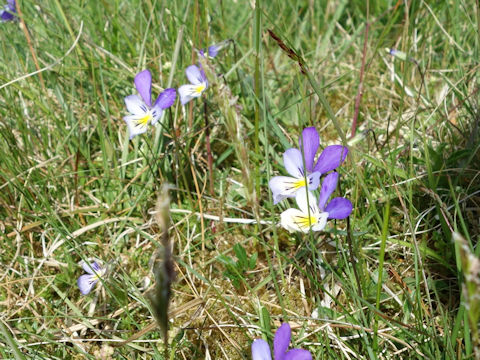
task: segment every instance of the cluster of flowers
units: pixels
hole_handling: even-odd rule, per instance
[[[135,76],[134,83],[137,90],[140,95],[130,95],[125,98],[125,102],[127,109],[131,115],[123,117],[129,129],[130,139],[142,133],[146,132],[149,124],[154,125],[158,122],[164,110],[172,106],[176,98],[176,90],[172,88],[165,89],[157,98],[152,107],[151,98],[152,77],[149,70],[144,70]],[[208,87],[208,82],[204,72],[200,64],[196,65],[190,65],[185,72],[190,84],[183,85],[178,88],[181,104],[184,105],[193,99],[201,96]],[[212,45],[206,49],[199,50],[198,54],[203,57],[207,56],[212,58],[216,57],[219,51],[231,42],[227,40],[220,43]]]
[[[338,185],[339,175],[335,170],[346,158],[348,151],[346,147],[339,145],[326,146],[315,163],[315,159],[320,143],[319,135],[314,127],[308,127],[303,130],[299,143],[299,149],[293,148],[286,150],[283,156],[285,169],[292,176],[277,176],[272,178],[269,183],[275,204],[286,198],[295,198],[299,209],[292,208],[288,209],[281,214],[281,226],[290,231],[301,231],[305,233],[311,231],[320,231],[324,229],[328,219],[343,219],[349,216],[353,208],[352,203],[347,199],[339,196],[328,201]],[[312,192],[320,186],[320,177],[326,174],[322,182],[318,201]]]
[[[299,149],[295,148],[288,149],[283,155],[285,168],[291,176],[276,176],[270,180],[269,185],[272,191],[275,204],[286,198],[295,198],[299,209],[291,208],[281,213],[281,225],[289,231],[301,231],[305,233],[324,230],[328,219],[343,219],[349,216],[353,208],[352,204],[347,198],[337,197],[329,201],[338,184],[339,175],[335,170],[346,158],[348,151],[346,147],[339,145],[327,146],[315,161],[320,142],[319,135],[313,126],[303,130],[299,143]],[[160,93],[152,106],[152,76],[149,70],[143,70],[135,76],[134,83],[139,95],[130,95],[125,98],[125,103],[130,115],[123,117],[129,129],[130,139],[147,131],[148,125],[157,123],[164,110],[172,106],[176,98],[176,89],[169,88]],[[311,360],[312,356],[309,351],[301,349],[288,350],[291,338],[291,330],[288,323],[283,323],[275,334],[273,345],[274,360]],[[200,64],[187,67],[186,75],[190,83],[178,87],[181,104],[184,105],[193,99],[201,96],[208,87],[208,82],[202,68]],[[77,283],[82,294],[87,295],[105,274],[107,269],[96,260],[91,262],[82,262],[82,266],[86,273],[78,278]],[[269,344],[260,338],[253,342],[251,347],[253,360],[273,360]],[[220,49],[229,43],[223,42],[212,46],[207,49],[198,51],[200,56],[215,57]],[[321,185],[318,201],[313,193]]]
[[[123,117],[129,130],[130,139],[147,131],[148,125],[155,125],[160,118],[164,110],[172,106],[176,98],[176,90],[173,88],[168,88],[159,94],[152,106],[152,76],[149,70],[143,70],[135,76],[134,81],[135,86],[140,96],[136,95],[130,95],[125,98],[125,103],[130,115]],[[181,104],[184,105],[193,99],[201,96],[208,86],[208,82],[200,64],[187,67],[186,71],[186,75],[190,83],[180,86],[178,90],[180,97]],[[79,277],[77,283],[81,293],[85,295],[89,294],[95,285],[106,273],[106,267],[102,266],[100,260],[95,260],[91,262],[82,261],[81,265],[87,273]],[[229,44],[231,40],[227,40],[210,46],[206,49],[198,50],[199,56],[213,58],[217,56],[218,52]],[[13,10],[15,7],[14,0],[9,0],[9,4],[13,3]]]

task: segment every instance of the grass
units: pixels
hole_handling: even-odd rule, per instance
[[[480,8],[475,0],[423,1],[259,1],[254,2],[193,0],[183,1],[73,1],[43,0],[40,5],[19,0],[23,23],[0,23],[0,218],[2,245],[0,252],[0,357],[7,359],[166,358],[160,329],[155,328],[147,295],[154,281],[152,267],[162,230],[155,223],[153,210],[162,184],[171,184],[170,229],[177,277],[172,289],[169,359],[249,359],[251,340],[261,337],[270,340],[283,320],[293,327],[293,346],[309,349],[315,359],[468,359],[480,356],[474,286],[468,287],[478,274],[473,258],[479,257],[479,100]],[[322,146],[348,141],[350,153],[341,170],[341,192],[355,204],[350,220],[330,221],[325,232],[306,235],[290,234],[278,226],[280,212],[292,205],[286,201],[274,206],[267,182],[273,175],[284,175],[282,153],[296,144],[302,128],[314,125],[320,132]],[[154,76],[154,97],[163,88],[185,84],[184,68],[197,61],[195,49],[226,39],[234,42],[211,62],[211,86],[203,97],[182,108],[178,100],[156,127],[128,142],[123,97],[135,93],[132,80],[137,72],[149,67]],[[93,256],[109,264],[109,273],[89,296],[81,296],[75,281],[83,273],[78,263]],[[383,48],[394,48],[406,52],[406,57],[389,55]],[[358,120],[357,136],[349,138],[354,117]],[[208,130],[213,163],[209,164],[206,135]],[[138,338],[121,346],[119,342],[137,334]],[[295,56],[281,49],[280,43],[294,50]],[[244,224],[247,219],[262,220],[262,224]],[[24,76],[45,67],[41,74]],[[270,28],[281,42],[267,33]],[[462,284],[473,292],[462,292]]]

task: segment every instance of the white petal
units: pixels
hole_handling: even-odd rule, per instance
[[[195,85],[183,85],[178,88],[178,93],[180,97],[181,104],[184,105],[193,99],[195,96],[191,95],[195,93]]]
[[[144,133],[147,131],[148,123],[144,123],[140,121],[141,119],[137,115],[133,115],[124,117],[126,123],[129,130],[130,138],[130,140],[137,135]]]
[[[321,231],[325,228],[328,218],[329,215],[328,212],[322,212],[317,218],[317,223],[312,226],[311,230],[314,231]]]
[[[317,189],[320,183],[320,179],[321,173],[319,172],[315,172],[307,176],[308,185],[308,189],[310,190],[314,190]]]
[[[179,90],[178,91],[182,105],[184,105],[194,98],[199,97],[200,97],[207,87],[207,83],[204,83],[206,82],[194,85],[190,85],[190,84],[180,86]]]
[[[154,125],[156,124],[161,117],[163,113],[163,110],[159,109],[152,109],[152,117],[151,124]]]
[[[304,171],[302,154],[298,149],[294,148],[289,148],[291,149],[286,150],[283,156],[284,160],[284,165],[288,173],[293,176],[297,178],[304,178]]]
[[[305,178],[298,178],[282,176],[277,176],[272,178],[269,182],[269,186],[273,194],[274,205],[282,200],[289,197],[294,197],[298,189],[304,188],[305,184]]]
[[[86,274],[79,277],[77,281],[77,284],[79,288],[81,293],[84,295],[88,294],[92,289],[94,285],[98,282],[98,280],[95,275]]]
[[[124,100],[127,107],[127,109],[131,114],[135,115],[139,115],[146,114],[148,111],[148,107],[141,98],[137,95],[131,95],[126,97],[125,98]]]
[[[290,208],[285,211],[281,213],[281,226],[290,232],[297,231],[301,231],[305,233],[308,233],[311,227],[316,224],[316,219],[312,216],[308,219],[308,215],[297,209]]]
[[[191,84],[197,85],[202,83],[205,79],[204,75],[202,71],[198,66],[194,65],[190,65],[186,70],[186,75]]]
[[[321,213],[318,207],[317,199],[312,192],[301,189],[296,194],[296,201],[299,208],[305,215],[309,215],[314,217],[318,217]],[[307,197],[308,194],[308,199]]]

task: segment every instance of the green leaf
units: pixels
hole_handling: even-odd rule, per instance
[[[249,267],[247,267],[251,270],[255,269],[258,256],[258,254],[256,253],[252,255],[249,261]]]

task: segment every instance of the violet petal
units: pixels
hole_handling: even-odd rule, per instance
[[[340,145],[332,145],[326,147],[323,151],[319,157],[317,162],[314,168],[314,171],[318,171],[323,174],[329,171],[336,169],[345,159],[348,153],[348,148]]]
[[[162,93],[160,93],[154,104],[154,108],[158,107],[163,110],[173,105],[174,102],[176,98],[176,90],[173,88],[167,88],[169,89],[165,89]]]
[[[353,206],[349,199],[338,197],[331,200],[326,207],[325,210],[329,215],[329,219],[344,219],[350,215],[353,209]]]
[[[11,13],[11,9],[10,11],[6,5],[6,9],[4,10],[0,10],[0,21],[3,22],[10,21],[14,20],[15,16]]]
[[[288,351],[284,358],[284,360],[312,360],[312,356],[310,352],[306,350],[302,349],[293,349],[289,351]]]
[[[299,146],[302,151],[303,148],[303,153],[305,158],[305,162],[306,168],[308,172],[313,172],[314,159],[318,149],[320,141],[318,133],[314,127],[307,127],[302,131],[302,136],[299,140]]]
[[[208,47],[208,56],[212,57],[213,58],[217,56],[220,50],[222,50],[228,46],[229,46],[232,41],[231,39],[228,39],[212,45]]]
[[[321,211],[323,211],[328,200],[332,194],[335,190],[337,186],[339,175],[337,172],[332,172],[325,177],[322,183],[320,192],[319,201],[319,207]]]
[[[146,104],[150,107],[151,107],[151,91],[152,77],[150,72],[148,69],[142,71],[135,76],[134,82],[137,90]]]
[[[213,58],[217,56],[220,49],[216,44],[213,45],[208,47],[208,55]]]
[[[268,343],[262,339],[258,339],[254,340],[251,347],[252,353],[252,360],[272,360],[271,355],[270,349]]]
[[[101,269],[101,266],[95,261],[89,263],[89,262],[82,261],[81,264],[81,265],[85,272],[86,272],[89,274],[95,274],[95,272],[99,273]]]
[[[278,329],[275,334],[274,339],[273,345],[274,351],[274,360],[284,360],[284,357],[289,345],[291,337],[291,331],[290,327],[288,323],[283,323]]]

